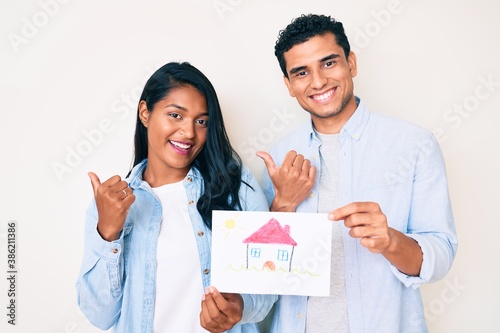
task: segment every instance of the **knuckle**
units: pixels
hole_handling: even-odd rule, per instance
[[[118,202],[116,206],[119,211],[122,212],[127,210],[129,208],[122,203],[124,202]]]
[[[96,191],[98,195],[99,195],[103,196],[106,192],[106,188],[105,190],[104,186],[99,186]]]
[[[215,313],[217,314],[213,314],[211,319],[210,320],[211,323],[215,323],[220,321],[221,320],[221,316],[220,313]]]

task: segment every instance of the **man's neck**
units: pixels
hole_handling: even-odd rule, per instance
[[[357,109],[357,104],[354,95],[350,100],[344,107],[341,111],[333,116],[326,118],[321,118],[311,115],[314,127],[316,131],[322,134],[335,134],[340,133],[341,129],[347,122]]]

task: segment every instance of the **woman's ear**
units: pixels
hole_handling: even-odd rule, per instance
[[[150,113],[148,109],[147,110],[147,105],[145,101],[143,99],[139,104],[139,117],[141,121],[146,128],[148,127],[148,121]]]

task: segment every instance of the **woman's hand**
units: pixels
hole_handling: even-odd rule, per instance
[[[90,172],[88,174],[90,178],[94,194],[98,212],[98,218],[97,229],[99,233],[104,240],[111,241],[118,239],[121,231],[123,230],[124,224],[130,207],[135,200],[132,188],[129,188],[127,182],[121,180],[120,176],[116,175],[107,180],[102,185],[96,173]]]
[[[243,312],[243,300],[240,294],[230,293],[220,293],[215,287],[209,286],[206,291],[202,301],[202,309],[200,315],[200,322],[202,327],[211,332],[214,333],[224,332],[230,329],[241,320]]]

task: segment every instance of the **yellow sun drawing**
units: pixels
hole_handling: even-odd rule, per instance
[[[241,230],[245,230],[242,226],[238,225],[238,214],[235,216],[226,218],[225,222],[216,226],[218,228],[222,230],[225,234],[224,233],[224,238],[226,239],[234,234],[240,235]]]

